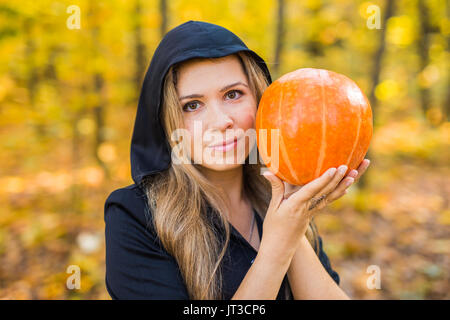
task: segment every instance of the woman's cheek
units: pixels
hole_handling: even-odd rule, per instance
[[[252,113],[247,113],[243,116],[242,121],[240,127],[245,130],[244,131],[255,127],[255,115]]]
[[[247,130],[254,130],[255,128],[255,116],[256,115],[251,112],[244,114],[246,115],[241,118],[242,122],[239,127],[243,130],[246,137],[245,136],[244,145],[240,148],[238,149],[242,150],[242,148],[243,148],[245,155],[240,161],[243,161],[248,155],[256,142],[256,137],[252,138],[252,133]]]

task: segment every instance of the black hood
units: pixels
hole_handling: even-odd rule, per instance
[[[206,22],[190,20],[169,31],[163,38],[154,53],[143,82],[138,105],[131,145],[131,171],[134,182],[139,185],[145,176],[151,174],[168,169],[171,162],[171,151],[169,143],[165,136],[163,127],[160,121],[160,109],[164,78],[170,66],[179,62],[198,57],[213,58],[226,56],[241,51],[248,51],[263,70],[270,84],[272,80],[267,66],[263,59],[247,47],[243,41],[232,32],[220,26]]]

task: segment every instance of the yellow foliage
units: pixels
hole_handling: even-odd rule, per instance
[[[415,33],[414,35],[415,26],[413,21],[410,16],[406,15],[401,15],[403,16],[398,16],[390,18],[387,23],[387,32],[386,39],[388,43],[402,47],[410,45],[415,39]]]

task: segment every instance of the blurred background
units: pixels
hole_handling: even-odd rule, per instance
[[[110,299],[104,285],[104,203],[111,190],[131,184],[129,150],[137,103],[143,78],[155,49],[165,32],[189,20],[200,20],[224,26],[235,33],[267,62],[274,80],[287,72],[306,67],[328,69],[348,76],[358,84],[370,100],[374,116],[374,134],[367,157],[371,164],[363,179],[349,189],[349,193],[316,216],[316,222],[333,267],[340,274],[342,287],[353,299],[450,299],[450,182],[449,154],[450,128],[450,6],[446,0],[361,1],[357,0],[214,0],[176,0],[28,1],[0,1],[0,222],[0,299]],[[67,285],[71,264],[80,267],[81,288],[69,289]],[[367,285],[373,270],[370,266],[378,266],[381,279],[379,290]]]

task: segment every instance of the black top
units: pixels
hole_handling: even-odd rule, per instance
[[[167,299],[172,300],[179,299],[188,300],[189,297],[176,261],[163,247],[151,223],[151,213],[147,204],[146,196],[140,188],[135,184],[113,191],[106,200],[105,207],[106,271],[105,281],[107,290],[112,299]],[[229,300],[235,293],[250,267],[257,252],[237,230],[230,223],[231,231],[230,241],[222,265],[224,299]],[[325,268],[338,285],[340,276],[332,269],[329,260],[322,247],[322,240],[319,236],[319,258]],[[292,299],[292,293],[289,287],[287,275],[285,275],[276,300]],[[260,238],[262,238],[262,218],[254,210]]]

